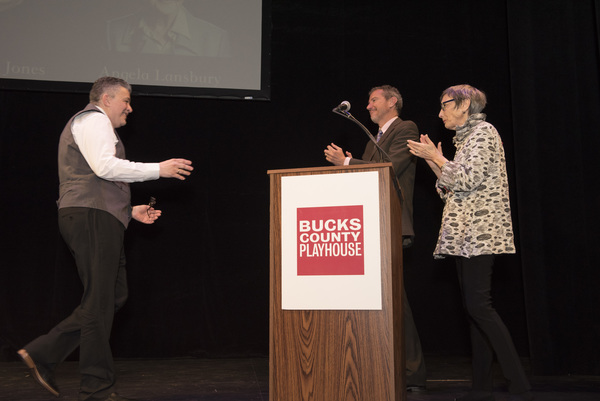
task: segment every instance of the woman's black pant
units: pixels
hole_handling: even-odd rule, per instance
[[[495,353],[504,375],[509,382],[509,393],[521,393],[530,390],[530,386],[508,330],[492,305],[491,292],[491,283],[494,259],[494,255],[483,255],[469,258],[457,257],[456,261],[459,284],[461,288],[463,304],[469,320],[472,350],[473,390],[478,391],[491,392],[493,388],[493,374],[492,369]]]

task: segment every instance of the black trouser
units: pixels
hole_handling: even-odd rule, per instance
[[[80,371],[81,375],[80,400],[104,399],[112,392],[115,382],[114,365],[109,340],[114,314],[127,300],[127,285],[123,244],[125,227],[115,217],[103,210],[84,208],[65,208],[59,210],[59,229],[75,260],[80,278],[83,285],[83,296],[80,304],[71,315],[57,325],[47,334],[39,337],[24,347],[36,363],[41,364],[53,369],[79,346],[80,350]]]
[[[509,382],[509,392],[514,393],[521,393],[530,390],[530,386],[508,330],[492,305],[491,294],[491,284],[494,255],[484,255],[470,258],[456,257],[458,278],[462,293],[463,303],[469,319],[472,350],[473,390],[491,392],[493,387],[493,376],[492,367],[495,353],[504,375]]]
[[[419,337],[410,306],[405,292],[403,287],[402,296],[404,320],[403,325],[404,329],[405,345],[406,382],[407,386],[425,386],[427,378],[426,367]]]

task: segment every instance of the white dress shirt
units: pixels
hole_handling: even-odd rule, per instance
[[[74,140],[93,172],[99,177],[109,181],[136,182],[159,179],[159,163],[145,163],[135,162],[115,157],[117,138],[109,118],[100,107],[96,106],[103,113],[89,112],[76,117],[72,124],[72,131]]]

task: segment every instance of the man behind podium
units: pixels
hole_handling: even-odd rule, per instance
[[[416,159],[410,152],[407,145],[407,139],[416,141],[419,137],[418,128],[414,122],[402,120],[399,116],[403,105],[402,97],[397,89],[389,85],[383,85],[371,89],[367,109],[373,122],[378,124],[377,144],[383,151],[379,150],[372,141],[368,142],[361,159],[353,158],[351,152],[344,152],[342,148],[332,143],[324,150],[326,160],[335,165],[345,165],[379,163],[391,162],[401,189],[402,209],[402,221],[403,247],[408,249],[412,244],[414,235],[413,224],[413,199]],[[412,391],[425,390],[426,378],[426,370],[419,338],[405,291],[403,290],[405,348],[407,390]]]

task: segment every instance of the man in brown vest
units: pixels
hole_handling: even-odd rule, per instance
[[[17,352],[30,369],[35,380],[56,397],[60,394],[54,380],[54,369],[79,346],[81,382],[79,400],[128,401],[115,392],[115,371],[109,340],[114,314],[127,300],[127,286],[123,243],[125,230],[132,218],[142,223],[152,224],[162,213],[149,205],[131,206],[129,183],[170,177],[184,180],[193,170],[191,161],[184,159],[172,159],[157,163],[140,163],[127,160],[122,142],[115,130],[126,124],[127,117],[131,111],[131,86],[121,78],[103,77],[95,82],[90,92],[90,102],[85,109],[74,115],[65,126],[59,141],[58,166],[60,184],[58,204],[59,229],[75,260],[84,291],[81,302],[71,315],[57,325],[48,333],[37,338]]]

